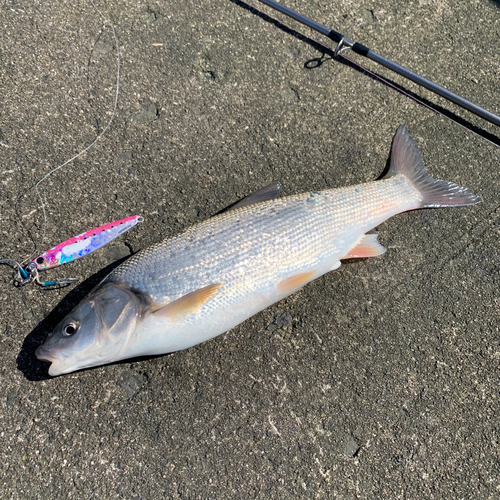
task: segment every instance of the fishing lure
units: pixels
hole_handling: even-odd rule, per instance
[[[30,265],[38,270],[44,270],[68,263],[83,257],[100,248],[144,220],[142,216],[136,215],[100,226],[69,239],[48,250],[33,260]]]
[[[2,259],[0,262],[11,263],[15,264],[18,269],[17,284],[23,285],[31,281],[35,281],[40,285],[45,287],[69,284],[79,280],[76,278],[64,278],[53,281],[46,281],[42,282],[39,280],[38,271],[50,269],[73,261],[83,257],[102,247],[144,220],[142,216],[135,215],[100,226],[73,237],[46,251],[37,257],[24,267],[16,261],[11,259]]]

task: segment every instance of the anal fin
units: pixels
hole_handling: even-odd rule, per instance
[[[160,308],[153,313],[154,317],[159,318],[164,318],[177,319],[185,315],[198,312],[204,303],[206,302],[215,294],[222,284],[218,283],[206,286],[189,293],[182,297]]]
[[[364,258],[373,257],[381,255],[386,252],[386,248],[381,245],[377,240],[378,234],[365,234],[358,243],[355,247],[353,247],[343,259],[360,258]]]

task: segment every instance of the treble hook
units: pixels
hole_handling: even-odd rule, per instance
[[[53,281],[40,281],[38,270],[35,263],[32,262],[24,267],[14,259],[0,259],[0,264],[13,264],[17,269],[17,275],[14,279],[17,286],[22,286],[31,282],[35,282],[42,287],[66,286],[79,280],[78,278],[63,278]]]
[[[17,268],[17,275],[15,281],[20,286],[24,285],[30,282],[34,279],[34,274],[32,270],[29,265],[24,268],[20,263],[13,259],[0,259],[0,264],[14,264]]]

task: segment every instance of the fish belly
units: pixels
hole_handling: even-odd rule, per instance
[[[245,296],[234,301],[231,306],[197,315],[190,321],[171,321],[164,319],[156,319],[152,316],[147,317],[141,324],[135,335],[135,341],[130,343],[125,357],[133,357],[168,353],[178,351],[196,345],[228,331],[273,303],[278,299],[273,296],[272,289],[268,292],[250,293]]]

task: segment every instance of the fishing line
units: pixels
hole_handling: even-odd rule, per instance
[[[89,145],[69,159],[51,170],[36,183],[34,187],[42,210],[43,216],[41,245],[45,242],[47,221],[46,205],[39,189],[41,184],[53,174],[63,168],[88,151],[99,141],[109,128],[115,116],[119,97],[120,77],[120,54],[118,41],[113,24],[109,20],[97,7],[93,0],[89,0],[94,9],[104,21],[111,29],[112,35],[116,49],[117,59],[116,88],[113,109],[109,120],[103,129]],[[20,263],[13,259],[0,259],[0,264],[14,265],[18,272],[15,281],[19,286],[35,280],[38,284],[45,286],[62,285],[66,285],[78,280],[71,278],[63,278],[53,282],[48,282],[40,283],[38,275],[38,270],[34,267],[30,265],[25,267],[26,262],[30,261],[37,253],[37,246],[35,241],[35,248],[32,255]],[[3,146],[10,147],[8,146],[0,143]]]
[[[364,45],[349,39],[340,33],[308,18],[305,16],[273,0],[258,0],[262,3],[278,11],[320,33],[337,43],[335,51],[335,55],[344,49],[348,49],[381,65],[417,84],[471,112],[495,125],[500,126],[500,117],[489,111],[460,96],[422,76],[387,58],[375,52]]]
[[[52,174],[61,169],[73,161],[93,147],[101,138],[105,133],[111,124],[114,118],[116,112],[119,94],[120,70],[120,57],[118,41],[112,24],[96,6],[93,0],[89,0],[102,19],[110,26],[116,48],[117,56],[117,65],[116,88],[113,110],[110,118],[103,130],[100,133],[92,142],[92,143],[71,158],[66,161],[62,164],[52,169],[36,183],[35,188],[42,210],[44,218],[41,245],[45,242],[47,218],[44,201],[40,193],[39,188],[40,184],[52,175]],[[23,264],[31,259],[36,253],[36,245],[35,250],[29,258],[22,262]]]
[[[466,130],[471,132],[481,138],[487,141],[491,144],[500,148],[500,144],[477,132],[473,129],[468,127],[455,118],[444,113],[432,106],[424,102],[417,97],[405,91],[381,76],[371,71],[348,58],[338,53],[338,56],[353,65],[395,90],[416,102],[426,108],[446,118],[460,126]]]
[[[317,49],[329,54],[335,59],[341,59],[376,79],[423,106],[459,125],[466,130],[485,140],[496,147],[500,147],[500,139],[496,136],[473,125],[450,111],[443,112],[436,108],[434,104],[430,105],[424,102],[415,95],[405,91],[398,85],[393,83],[341,54],[348,49],[354,49],[350,42],[343,38],[339,39],[337,47],[334,49],[323,44],[315,39],[305,35],[283,22],[252,5],[248,4],[242,0],[230,0],[238,5],[257,14],[263,19],[286,31],[296,37],[315,45]],[[432,83],[396,64],[369,50],[370,54],[396,66],[405,72],[414,74],[415,80],[404,74],[402,75],[418,84],[428,88],[419,80],[424,80],[428,85],[436,87],[447,95],[442,95],[433,88],[428,89],[441,96],[495,124],[499,124],[499,117]],[[263,3],[279,11],[336,41],[339,34],[271,0],[259,0]],[[400,74],[403,74],[388,65],[386,66]],[[357,49],[362,46],[353,42]],[[318,61],[317,67],[323,62]],[[449,93],[455,99],[450,99]],[[373,59],[377,62],[382,63],[375,59]]]

